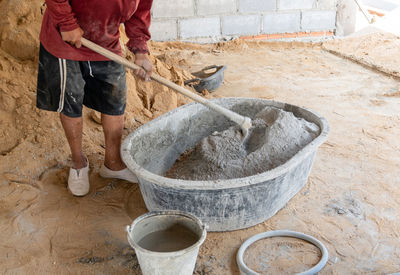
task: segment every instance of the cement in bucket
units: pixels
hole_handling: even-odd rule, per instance
[[[134,220],[130,226],[127,226],[128,237],[128,241],[135,250],[143,275],[168,275],[172,274],[181,275],[188,275],[193,273],[199,249],[206,237],[206,228],[198,218],[190,214],[178,211],[154,211],[143,215]]]

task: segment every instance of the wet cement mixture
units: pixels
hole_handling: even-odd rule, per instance
[[[373,54],[373,58],[361,66],[349,60],[353,58],[349,53],[345,59],[327,52],[320,44],[296,43],[251,43],[238,40],[210,45],[189,44],[176,42],[150,43],[153,63],[157,73],[179,84],[191,77],[188,72],[197,71],[211,64],[226,65],[224,84],[210,95],[205,90],[206,97],[249,97],[270,99],[308,108],[320,114],[327,119],[331,127],[328,139],[318,150],[308,182],[278,213],[267,221],[247,229],[221,233],[209,233],[200,249],[194,274],[239,274],[234,255],[242,243],[251,236],[269,230],[285,229],[303,232],[322,240],[329,252],[329,261],[320,274],[390,274],[400,271],[400,138],[400,82],[396,75],[387,74],[400,67],[399,50],[399,38],[384,35],[370,43],[371,37],[360,40],[344,40],[335,45],[335,51],[351,52],[363,40],[362,52],[365,59]],[[90,163],[90,194],[81,198],[74,197],[66,190],[70,152],[57,114],[37,110],[35,106],[38,43],[38,33],[40,29],[42,0],[0,0],[0,38],[0,190],[0,274],[141,274],[136,255],[128,243],[125,228],[134,219],[147,212],[138,185],[119,180],[101,178],[98,173],[104,158],[104,140],[101,126],[89,110],[83,110],[84,125],[83,146]],[[153,82],[140,82],[129,71],[127,75],[128,92],[124,136],[148,121],[189,101],[176,93]],[[248,248],[246,259],[250,267],[263,274],[273,270],[280,274],[300,272],[318,262],[318,250],[299,241],[282,240]],[[390,60],[390,66],[384,75],[377,71]],[[372,62],[380,64],[373,71],[366,66]]]
[[[233,126],[221,132],[216,132],[200,141],[194,148],[190,148],[184,152],[167,174],[167,177],[188,180],[212,180],[241,178],[263,173],[280,165],[287,161],[306,145],[312,141],[319,133],[319,127],[315,124],[294,116],[294,114],[274,107],[266,107],[255,116],[252,120],[252,127],[250,128],[247,136],[243,136],[239,126]]]
[[[195,244],[199,239],[199,238],[193,231],[188,228],[184,226],[179,224],[175,224],[167,229],[153,232],[145,236],[138,241],[138,245],[143,248],[151,251],[158,252],[170,252],[182,250],[187,248]]]

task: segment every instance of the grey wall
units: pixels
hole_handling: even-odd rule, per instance
[[[224,37],[282,33],[288,33],[318,31],[336,31],[336,22],[337,0],[153,0],[151,32],[153,40],[161,41],[170,40],[193,40],[204,38],[219,40]]]

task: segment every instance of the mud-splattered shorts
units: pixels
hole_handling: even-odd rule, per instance
[[[39,63],[37,89],[37,107],[46,110],[60,112],[69,117],[80,117],[82,114],[82,106],[84,105],[99,112],[110,115],[123,115],[126,105],[126,75],[125,68],[121,65],[112,61],[77,61],[61,59],[54,56],[45,50],[41,44],[39,55]]]

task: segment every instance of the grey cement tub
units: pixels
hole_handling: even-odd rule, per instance
[[[147,208],[151,211],[164,210],[178,210],[191,213],[199,218],[209,227],[209,231],[224,231],[235,230],[250,227],[266,220],[275,214],[306,184],[314,159],[318,147],[326,140],[329,129],[329,125],[325,119],[312,111],[292,105],[261,99],[239,98],[221,98],[212,101],[241,114],[253,118],[264,106],[274,106],[292,112],[296,115],[316,124],[320,127],[320,135],[285,163],[269,171],[248,177],[227,180],[205,181],[192,181],[172,179],[163,176],[171,168],[175,161],[186,149],[195,145],[203,138],[215,131],[220,131],[234,124],[221,115],[198,103],[194,103],[182,106],[140,127],[130,134],[124,141],[121,149],[122,157],[128,168],[138,176],[140,189]]]

